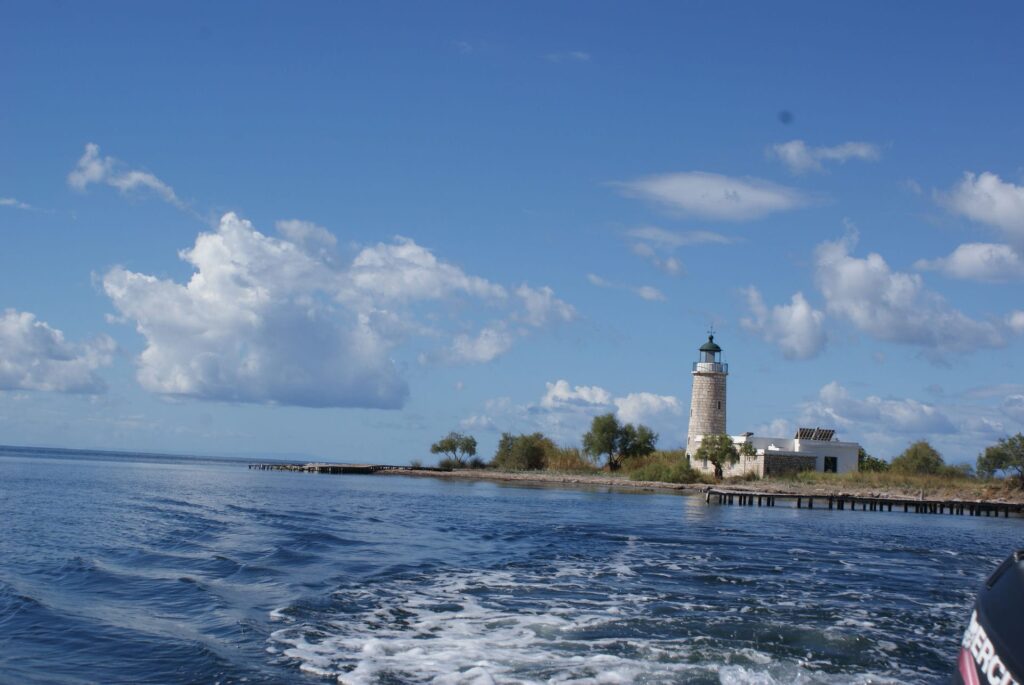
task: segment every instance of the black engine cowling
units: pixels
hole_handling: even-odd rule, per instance
[[[968,627],[964,634],[959,652],[957,670],[952,679],[956,685],[1021,685],[1024,672],[1024,550],[1018,550],[1009,556],[990,576],[978,594]]]

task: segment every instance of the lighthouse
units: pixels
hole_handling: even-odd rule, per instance
[[[728,364],[721,362],[722,349],[714,340],[713,333],[709,333],[707,341],[699,349],[698,360],[692,364],[692,390],[686,452],[692,456],[696,451],[703,436],[713,434],[726,434],[726,383],[728,372]]]

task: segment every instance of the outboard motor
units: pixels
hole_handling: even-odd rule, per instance
[[[959,650],[958,667],[951,681],[956,685],[1024,685],[1024,549],[1012,553],[989,577],[979,593]]]

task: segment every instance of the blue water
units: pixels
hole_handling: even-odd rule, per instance
[[[88,453],[56,453],[2,448],[0,457],[0,683],[251,683],[732,682],[741,683],[940,681],[949,673],[976,587],[1011,549],[1024,543],[1024,520],[705,505],[701,497],[512,486],[396,476],[339,476],[249,471],[243,462]]]

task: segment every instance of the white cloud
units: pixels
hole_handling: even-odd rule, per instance
[[[123,320],[132,322],[147,344],[139,358],[137,376],[141,385],[152,392],[213,400],[315,406],[395,408],[402,405],[409,391],[390,356],[400,344],[430,343],[451,335],[449,346],[420,354],[422,359],[458,363],[483,363],[504,353],[531,329],[510,329],[508,322],[526,320],[535,327],[575,312],[547,288],[534,289],[522,285],[515,303],[522,306],[474,335],[445,332],[445,318],[434,316],[429,327],[420,323],[412,305],[422,308],[463,295],[477,298],[488,305],[509,305],[506,288],[467,274],[407,238],[363,249],[347,267],[336,266],[330,247],[337,241],[324,228],[303,222],[281,222],[277,228],[292,239],[265,236],[230,212],[223,217],[215,232],[200,234],[192,248],[179,255],[196,269],[184,285],[115,267],[104,276],[103,286]],[[455,322],[456,330],[465,330],[467,321]]]
[[[104,392],[107,387],[95,371],[111,363],[116,346],[111,338],[103,335],[89,342],[78,344],[68,342],[61,331],[36,318],[34,314],[7,308],[0,317],[0,390],[30,390],[93,394]]]
[[[354,259],[350,273],[351,282],[357,291],[377,299],[401,301],[444,298],[457,291],[480,298],[502,299],[508,296],[505,288],[481,278],[468,275],[457,266],[440,261],[427,249],[406,238],[398,236],[393,244],[380,243],[375,246],[363,249]]]
[[[850,255],[850,251],[856,244],[856,235],[852,234],[840,240],[822,243],[816,249],[816,283],[826,301],[828,313],[848,320],[859,330],[880,340],[917,345],[936,352],[962,351],[982,347],[999,347],[1005,343],[1000,328],[989,322],[975,321],[949,305],[940,295],[925,288],[919,275],[893,271],[879,254],[873,253],[862,259]]]
[[[835,161],[843,163],[851,159],[873,161],[880,158],[880,151],[877,145],[863,142],[847,142],[836,146],[826,147],[809,147],[803,140],[794,140],[784,143],[776,144],[769,148],[769,154],[783,162],[791,172],[798,174],[808,171],[823,171],[822,161]]]
[[[744,290],[752,316],[741,320],[742,326],[765,340],[778,346],[786,358],[795,359],[807,359],[815,356],[825,347],[826,339],[824,322],[825,314],[811,306],[801,292],[794,293],[789,305],[775,305],[769,310],[766,306],[760,293],[755,287],[751,286]]]
[[[448,357],[449,361],[456,363],[486,363],[502,355],[512,347],[515,339],[513,335],[502,326],[490,326],[484,328],[475,336],[470,336],[463,334],[457,335],[454,339]]]
[[[684,246],[704,244],[729,244],[735,242],[734,239],[719,233],[704,230],[686,231],[672,231],[653,226],[645,226],[627,230],[626,235],[631,238],[665,247],[676,248]]]
[[[654,226],[645,226],[631,229],[625,233],[631,241],[631,250],[637,255],[649,260],[654,266],[672,275],[680,275],[683,271],[682,263],[672,254],[676,249],[686,246],[706,244],[729,244],[736,241],[732,238],[715,232],[703,230],[687,231],[672,231]]]
[[[335,248],[337,242],[336,237],[325,228],[314,223],[301,220],[294,219],[276,221],[275,226],[279,233],[292,242],[305,247],[327,249]]]
[[[948,193],[936,195],[936,199],[947,208],[972,220],[999,228],[1018,239],[1024,239],[1024,187],[1002,181],[998,175],[988,172],[977,174],[966,172],[960,183],[954,186]]]
[[[590,406],[597,405],[601,407],[608,407],[612,402],[612,395],[606,390],[598,386],[577,386],[573,387],[565,380],[560,379],[552,383],[546,383],[546,391],[540,402],[540,406],[548,409],[564,407],[568,405],[575,406]]]
[[[735,178],[713,173],[701,172],[681,172],[653,176],[615,184],[625,196],[652,201],[685,214],[716,220],[737,221],[757,219],[772,213],[796,209],[808,203],[808,199],[800,191],[756,178]]]
[[[665,301],[667,297],[659,290],[651,286],[633,286],[612,282],[591,273],[587,275],[587,280],[594,286],[605,288],[623,290],[630,292],[647,301]]]
[[[566,302],[555,297],[553,290],[546,286],[536,289],[530,287],[524,283],[515,292],[522,302],[526,313],[522,318],[525,322],[533,326],[538,327],[545,325],[550,321],[557,321],[566,322],[574,320],[577,316],[576,310]]]
[[[915,263],[915,268],[922,270],[937,270],[950,277],[961,279],[994,282],[1004,282],[1024,278],[1024,262],[1019,253],[1010,246],[1005,244],[979,243],[967,243],[959,246],[947,257],[930,260],[920,260]]]
[[[74,170],[70,172],[67,178],[69,185],[76,190],[83,191],[92,183],[104,183],[116,188],[125,193],[140,188],[147,188],[159,195],[162,199],[180,208],[184,208],[184,204],[179,199],[171,187],[151,173],[135,170],[122,170],[123,164],[112,157],[100,157],[99,146],[93,143],[88,143]]]
[[[583,51],[568,51],[566,52],[550,53],[545,56],[547,60],[558,63],[561,62],[574,62],[579,63],[591,61],[591,54]]]
[[[679,416],[683,413],[680,401],[675,396],[661,395],[646,392],[632,393],[614,400],[617,410],[618,417],[621,421],[629,423],[649,423],[664,415]]]
[[[493,432],[497,432],[498,428],[494,421],[491,417],[484,415],[474,415],[460,421],[460,427],[464,430],[469,430]]]
[[[538,403],[515,406],[508,401],[488,403],[486,415],[494,424],[504,426],[501,430],[520,430],[529,431],[540,430],[561,441],[578,443],[580,437],[589,427],[593,417],[605,413],[614,413],[620,421],[631,423],[644,423],[663,435],[662,446],[671,440],[681,441],[686,427],[679,417],[683,414],[681,403],[677,397],[646,392],[637,392],[618,397],[600,386],[574,386],[564,379],[546,383],[546,391]]]
[[[137,376],[141,385],[151,392],[214,400],[298,405],[392,408],[402,406],[408,391],[388,355],[391,342],[375,331],[367,312],[353,312],[332,302],[342,277],[322,261],[302,251],[294,243],[269,237],[254,230],[251,224],[230,213],[223,217],[216,232],[199,234],[193,248],[179,255],[197,270],[185,285],[114,267],[103,279],[104,289],[122,315],[133,321],[147,346],[139,358]]]
[[[792,437],[795,433],[793,424],[785,419],[777,418],[766,424],[761,424],[754,427],[753,431],[756,436],[765,437]]]
[[[851,397],[846,388],[834,381],[822,387],[817,400],[803,406],[801,422],[807,425],[827,425],[840,427],[848,432],[883,431],[911,437],[920,437],[932,434],[947,434],[956,432],[954,424],[938,407],[912,399],[885,399],[875,396],[870,396],[862,400]]]
[[[1007,315],[1006,320],[1007,326],[1014,332],[1020,334],[1024,334],[1024,310],[1016,310]]]
[[[21,202],[15,198],[7,197],[0,197],[0,207],[10,207],[25,210],[30,210],[34,208],[27,203]]]

